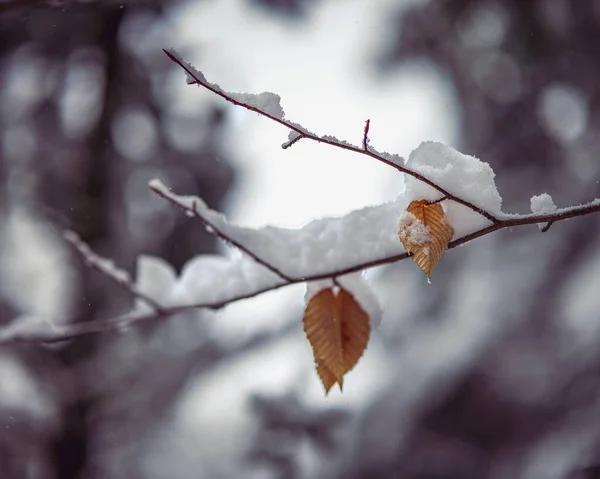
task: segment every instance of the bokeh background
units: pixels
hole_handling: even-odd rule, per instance
[[[283,152],[287,131],[184,83],[185,76],[160,50],[171,46],[225,89],[256,93],[266,90],[279,93],[288,118],[314,131],[360,143],[364,121],[370,117],[373,146],[406,156],[423,140],[441,140],[492,164],[506,212],[528,212],[530,196],[547,191],[559,206],[577,204],[600,196],[600,2],[596,0],[114,0],[0,0],[0,328],[33,317],[58,324],[108,318],[128,309],[131,300],[110,281],[85,267],[61,238],[64,228],[73,229],[96,250],[133,273],[139,255],[156,255],[180,269],[192,256],[205,253],[233,254],[200,225],[148,191],[147,180],[158,176],[181,194],[196,194],[240,224],[298,227],[313,218],[334,215],[395,198],[403,189],[402,177],[383,165],[304,141]],[[544,235],[534,226],[496,233],[447,253],[430,286],[415,265],[407,261],[368,272],[386,313],[359,365],[346,378],[344,391],[324,396],[301,325],[303,286],[295,286],[213,312],[197,312],[139,325],[127,331],[92,335],[59,345],[17,344],[0,347],[0,479],[376,478],[431,479],[588,479],[600,477],[600,217],[593,215],[556,224]]]

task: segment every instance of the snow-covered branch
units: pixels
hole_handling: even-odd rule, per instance
[[[478,213],[494,224],[499,221],[496,216],[475,203],[449,191],[424,174],[405,166],[405,161],[400,156],[378,151],[370,146],[368,142],[368,133],[371,121],[367,122],[364,131],[362,145],[357,146],[329,135],[320,136],[299,125],[284,118],[284,112],[280,104],[280,96],[266,91],[260,94],[243,94],[223,91],[217,84],[209,83],[204,75],[182,59],[180,55],[173,49],[164,49],[165,54],[185,71],[188,84],[201,86],[233,104],[254,112],[286,127],[290,130],[289,140],[282,145],[284,149],[288,148],[298,141],[304,138],[370,157],[414,178],[438,191],[444,196]]]
[[[294,284],[341,278],[373,267],[396,262],[408,258],[396,238],[390,243],[386,230],[378,237],[370,238],[359,230],[355,230],[357,234],[337,243],[339,254],[321,256],[323,252],[308,239],[314,235],[322,237],[322,245],[332,245],[332,231],[339,238],[343,238],[343,232],[352,230],[358,223],[376,225],[397,210],[397,204],[393,203],[362,209],[346,217],[317,220],[298,230],[268,227],[258,230],[243,228],[229,224],[222,215],[207,208],[200,198],[173,194],[161,183],[156,180],[150,183],[153,190],[202,221],[221,238],[233,245],[243,245],[243,252],[252,259],[249,263],[245,257],[227,259],[222,257],[218,263],[213,257],[198,257],[188,265],[177,282],[171,285],[171,293],[168,300],[162,302],[158,309],[135,310],[127,314],[107,320],[99,320],[76,324],[55,326],[46,322],[36,322],[34,327],[10,327],[0,331],[0,343],[13,342],[57,342],[88,334],[127,329],[137,323],[155,320],[194,309],[220,309],[231,303]],[[559,209],[551,213],[520,215],[503,215],[499,221],[455,239],[447,245],[450,249],[501,229],[534,224],[552,223],[600,211],[600,198],[586,204]],[[85,244],[78,240],[77,247],[90,265],[103,264]],[[123,281],[118,282],[134,296],[143,299],[147,296],[137,285],[141,281],[139,277],[135,284]],[[364,254],[358,254],[354,263],[347,251],[364,241]],[[94,267],[103,275],[121,277],[114,266],[107,267]],[[319,258],[324,259],[325,267],[311,262]],[[380,254],[372,253],[377,243],[380,247]],[[283,273],[281,265],[286,265],[291,271]],[[299,263],[298,258],[305,258],[305,264]]]
[[[208,82],[202,74],[186,63],[173,50],[164,52],[187,72],[188,83],[201,85],[230,102],[265,116],[291,130],[286,148],[305,138],[375,158],[408,175],[405,190],[394,201],[354,211],[340,218],[324,218],[313,221],[296,230],[269,226],[255,229],[233,225],[221,214],[208,208],[201,198],[175,194],[159,180],[150,181],[150,188],[157,194],[185,211],[191,218],[202,221],[208,230],[241,252],[238,256],[201,255],[189,260],[178,277],[172,267],[158,258],[139,257],[135,284],[128,274],[94,252],[72,232],[65,233],[65,239],[71,243],[89,265],[127,290],[136,300],[131,312],[115,318],[76,324],[55,326],[50,321],[16,322],[0,329],[0,342],[56,342],[87,334],[123,329],[137,323],[159,319],[194,309],[219,309],[231,303],[293,284],[307,283],[309,292],[325,287],[338,286],[350,292],[367,312],[372,322],[377,316],[377,299],[360,273],[367,269],[409,258],[398,237],[398,221],[410,203],[416,200],[432,204],[439,203],[454,236],[446,247],[450,249],[501,229],[536,224],[543,232],[556,222],[600,211],[600,199],[576,206],[558,209],[547,193],[531,197],[531,214],[515,215],[501,212],[502,200],[495,186],[494,173],[488,164],[439,143],[422,143],[406,161],[397,156],[378,152],[369,145],[370,120],[365,121],[361,147],[329,136],[317,136],[302,126],[285,120],[278,96],[272,93],[256,95],[225,92],[217,85]]]

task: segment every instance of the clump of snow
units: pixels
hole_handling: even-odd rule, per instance
[[[284,111],[280,103],[281,99],[280,96],[271,92],[264,92],[259,94],[239,93],[234,93],[230,92],[226,94],[233,99],[249,107],[255,108],[270,116],[283,120],[284,116]]]
[[[137,258],[136,271],[136,278],[135,289],[146,296],[155,300],[158,304],[167,305],[172,288],[176,280],[176,272],[172,265],[161,258],[147,255],[142,255]],[[151,311],[150,306],[144,301],[140,299],[136,299],[135,306],[135,311]]]
[[[502,201],[494,181],[495,174],[489,164],[474,157],[459,152],[453,148],[437,142],[425,142],[412,152],[406,164],[407,167],[437,184],[453,195],[467,201],[493,215],[500,216]],[[454,229],[456,239],[489,225],[491,221],[469,208],[453,201],[448,200],[441,202],[449,223]],[[408,201],[425,199],[431,201],[439,200],[444,195],[434,188],[410,176],[406,176],[405,196]]]
[[[543,194],[533,196],[530,200],[531,210],[534,214],[550,214],[556,212],[557,208],[553,201],[552,197],[546,193],[541,193]]]
[[[187,262],[180,276],[173,287],[167,303],[171,305],[216,304],[233,300],[246,295],[251,296],[286,283],[285,281],[263,266],[245,256],[232,258],[216,255],[200,255]]]
[[[430,232],[430,228],[417,219],[413,214],[405,210],[400,217],[398,223],[398,232],[400,239],[413,245],[421,245],[431,241]]]
[[[532,213],[537,215],[546,214],[551,214],[556,212],[557,208],[553,201],[552,197],[548,193],[543,193],[539,195],[534,195],[530,200],[530,205]],[[539,223],[538,227],[541,231],[546,227],[547,223]]]
[[[396,228],[398,212],[406,209],[407,204],[402,196],[395,201],[354,211],[342,217],[325,218],[314,220],[297,229],[268,226],[256,229],[243,227],[230,224],[221,213],[211,210],[200,198],[192,196],[180,196],[173,193],[159,180],[154,180],[150,182],[151,188],[185,208],[194,210],[214,227],[228,237],[243,245],[257,256],[287,275],[296,278],[338,271],[360,264],[401,254],[404,250],[398,238]]]

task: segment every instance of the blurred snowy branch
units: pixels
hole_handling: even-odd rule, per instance
[[[104,258],[93,252],[89,246],[84,242],[80,238],[77,234],[71,231],[64,232],[64,239],[71,244],[83,259],[86,265],[92,268],[110,279],[130,293],[134,297],[138,298],[147,304],[155,312],[160,313],[162,308],[155,299],[138,290],[138,289],[132,281],[130,274],[126,271],[115,266],[112,260]]]

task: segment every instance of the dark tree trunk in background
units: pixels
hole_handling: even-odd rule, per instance
[[[39,179],[28,195],[29,207],[56,224],[58,231],[66,227],[78,233],[94,250],[132,271],[138,254],[147,253],[159,256],[179,268],[193,255],[214,250],[214,239],[203,227],[168,207],[148,218],[137,219],[127,203],[133,199],[143,206],[155,200],[145,188],[138,192],[131,185],[148,170],[188,194],[201,192],[210,205],[217,208],[232,180],[232,172],[214,134],[223,124],[223,113],[219,108],[208,118],[187,119],[208,132],[207,140],[194,151],[178,149],[168,140],[162,127],[175,113],[163,111],[164,106],[151,90],[151,78],[163,76],[172,65],[163,57],[158,44],[152,58],[140,58],[123,46],[124,27],[151,42],[151,31],[134,26],[137,18],[152,18],[152,24],[159,24],[165,8],[173,8],[177,3],[154,0],[142,2],[113,2],[67,3],[61,8],[6,8],[0,19],[0,69],[7,79],[15,55],[32,53],[47,62],[35,86],[43,91],[46,75],[58,75],[57,86],[18,122],[35,133],[39,140],[36,171]],[[155,433],[197,366],[207,368],[226,354],[200,338],[198,322],[189,320],[195,330],[183,344],[176,325],[149,324],[121,338],[118,333],[83,337],[47,352],[43,346],[22,346],[15,349],[15,357],[40,358],[52,371],[29,371],[43,383],[65,384],[53,406],[59,424],[52,433],[36,440],[50,469],[41,477],[59,479],[115,477],[143,477],[139,463],[146,439]],[[129,300],[117,286],[84,265],[75,255],[76,277],[74,322],[105,318],[123,311]],[[141,163],[128,159],[114,141],[119,118],[125,118],[130,107],[143,110],[156,127],[154,148]],[[89,131],[74,138],[62,129],[65,112],[61,99],[71,88],[79,88],[99,98],[97,117]],[[77,60],[99,74],[94,77],[99,84],[68,84],[69,70]],[[148,230],[132,241],[130,231],[136,221]],[[32,462],[25,456],[8,471],[18,471]],[[13,120],[6,111],[5,121],[0,123],[0,134]],[[151,347],[153,337],[164,343],[165,351]],[[125,140],[142,143],[132,131]],[[0,172],[11,168],[1,161]],[[15,315],[8,304],[6,314]],[[81,96],[81,108],[88,98]]]

